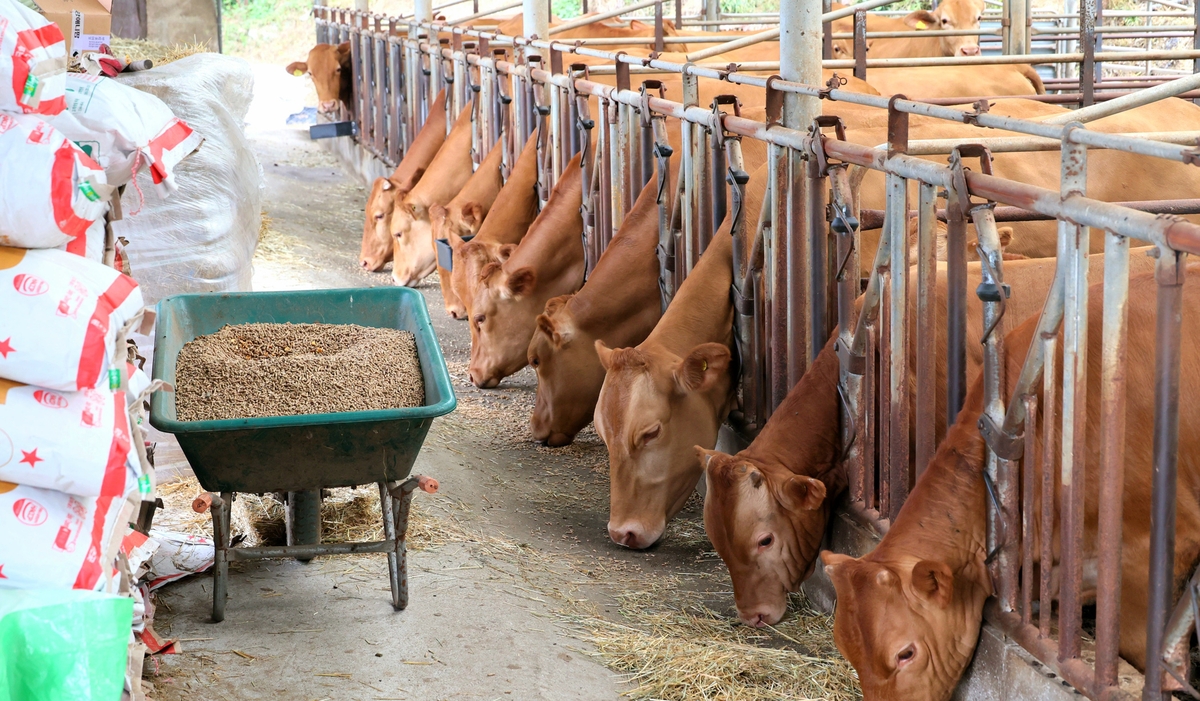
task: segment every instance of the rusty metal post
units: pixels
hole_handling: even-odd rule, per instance
[[[599,119],[597,145],[597,154],[599,161],[599,186],[597,208],[597,240],[611,238],[613,230],[613,206],[612,185],[613,173],[612,160],[613,156],[612,135],[610,122],[611,106],[608,100],[601,99],[598,105]]]
[[[1088,298],[1087,276],[1089,245],[1088,228],[1060,221],[1059,235],[1068,239],[1067,260],[1058,263],[1068,266],[1064,289],[1063,390],[1061,442],[1061,524],[1062,540],[1060,566],[1061,573],[1059,620],[1059,661],[1079,658],[1080,652],[1082,571],[1086,450]],[[1086,149],[1066,139],[1069,129],[1064,133],[1062,153],[1061,194],[1064,198],[1086,194]]]
[[[920,182],[918,194],[918,207],[917,304],[915,425],[916,475],[920,475],[933,457],[936,446],[936,343],[937,323],[936,277],[937,273],[936,250],[936,215],[937,197],[936,186]]]
[[[787,236],[789,211],[791,206],[790,187],[792,183],[790,166],[794,159],[790,148],[771,145],[768,153],[770,176],[772,220],[770,248],[771,256],[770,265],[770,351],[771,361],[769,369],[772,400],[776,406],[786,395],[791,386],[788,382],[788,302],[790,293]]]
[[[388,118],[387,117],[388,107],[385,96],[387,79],[386,68],[386,43],[377,18],[375,32],[371,38],[373,63],[374,94],[373,107],[374,145],[377,155],[383,158],[388,158],[387,131]]]
[[[561,89],[557,85],[547,82],[543,89],[549,92],[549,151],[550,155],[549,159],[552,176],[548,182],[551,189],[559,180],[568,161],[564,156],[564,143],[567,138],[567,131],[564,127],[564,121],[566,117]],[[552,48],[549,52],[550,60],[550,73],[557,75],[562,74],[562,53]]]
[[[1154,463],[1150,528],[1150,582],[1147,612],[1147,654],[1142,701],[1164,701],[1173,695],[1163,691],[1163,648],[1165,628],[1173,605],[1179,417],[1181,327],[1183,310],[1182,302],[1185,256],[1166,248],[1160,248],[1155,277],[1158,284],[1156,324],[1155,382]]]
[[[827,342],[832,326],[827,316],[828,304],[828,283],[827,279],[828,257],[828,225],[826,221],[826,194],[828,183],[816,158],[809,158],[807,164],[807,217],[809,272],[808,289],[809,309],[808,348],[804,358],[804,369],[809,366]],[[782,397],[771,406],[776,406],[782,401]]]
[[[908,292],[909,248],[907,240],[907,179],[889,173],[886,180],[887,220],[887,235],[891,240],[889,304],[887,321],[888,369],[888,431],[889,443],[883,445],[888,452],[889,476],[889,517],[894,519],[908,494],[909,440],[909,390],[907,342],[908,338]]]
[[[682,231],[681,238],[682,248],[677,247],[677,258],[679,269],[683,274],[678,281],[681,285],[700,255],[695,243],[698,229],[699,204],[697,179],[703,166],[702,162],[698,163],[696,143],[702,131],[700,127],[685,120],[680,123],[682,148],[680,170],[681,184],[684,190],[680,205]],[[698,78],[694,75],[685,75],[681,77],[682,89],[682,104],[687,107],[698,106],[699,98]]]
[[[866,80],[867,66],[866,67],[867,55],[867,45],[865,35],[867,30],[866,25],[866,11],[859,11],[854,13],[854,24],[853,31],[854,33],[853,44],[855,54],[854,58],[855,62],[853,73],[855,77],[861,80]]]
[[[1127,345],[1127,308],[1129,284],[1129,242],[1127,238],[1106,231],[1105,252],[1101,374],[1101,417],[1098,531],[1098,568],[1096,590],[1096,687],[1100,688],[1116,685],[1118,681],[1119,613],[1121,579],[1123,494],[1124,490],[1126,349]]]
[[[1080,30],[1080,47],[1083,54],[1083,60],[1080,65],[1079,76],[1081,95],[1081,106],[1085,107],[1094,104],[1094,84],[1097,78],[1097,74],[1094,56],[1096,49],[1096,13],[1098,0],[1080,0],[1079,6],[1080,18],[1079,22]]]
[[[614,166],[613,196],[615,204],[613,214],[614,230],[619,229],[625,214],[632,207],[634,194],[631,193],[633,160],[631,156],[631,142],[634,132],[631,116],[632,109],[623,103],[614,101],[611,106],[614,112],[611,124],[615,132],[611,143],[614,148]],[[616,88],[622,91],[631,90],[630,65],[619,60],[616,64]]]
[[[1043,390],[1044,414],[1042,420],[1043,429],[1041,491],[1042,495],[1041,534],[1052,533],[1055,517],[1055,503],[1054,442],[1057,420],[1056,414],[1058,385],[1057,378],[1057,339],[1058,333],[1057,328],[1052,332],[1041,336],[1035,343],[1041,343],[1043,350]],[[1039,609],[1039,632],[1042,638],[1050,638],[1053,610],[1053,567],[1041,567]],[[1041,537],[1040,550],[1041,562],[1054,562],[1053,538]],[[1066,239],[1060,235],[1058,247],[1059,267],[1066,265]],[[1027,429],[1027,439],[1030,443],[1036,427],[1030,424],[1031,428]]]
[[[401,45],[389,38],[388,44],[388,93],[387,107],[389,118],[389,154],[393,162],[398,164],[408,149],[409,139],[406,127],[407,106],[404,83],[404,67],[401,58],[402,54]],[[395,20],[390,20],[389,25],[389,37],[395,35]]]
[[[966,258],[966,213],[952,201],[947,204],[947,326],[946,359],[947,369],[946,426],[953,426],[964,401],[966,392],[966,353],[965,342],[967,269]]]
[[[1037,481],[1035,473],[1036,455],[1034,433],[1037,424],[1038,408],[1038,399],[1035,393],[1024,398],[1026,419],[1025,429],[1024,452],[1022,459],[1021,558],[1021,621],[1023,625],[1032,625],[1034,558],[1035,512],[1034,506]],[[1035,338],[1033,344],[1040,342]]]

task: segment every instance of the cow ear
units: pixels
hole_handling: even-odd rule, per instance
[[[721,343],[706,343],[698,346],[679,364],[675,371],[675,381],[680,392],[685,393],[710,389],[728,369],[731,358],[729,349]]]
[[[521,297],[526,295],[533,291],[537,277],[535,272],[531,268],[525,267],[513,271],[508,275],[507,286],[510,293],[516,297]]]
[[[606,371],[610,369],[612,355],[614,351],[610,348],[601,340],[596,340],[594,346],[599,360],[602,366]]]
[[[780,491],[783,504],[791,512],[806,511],[814,511],[820,508],[824,502],[826,495],[826,487],[822,481],[801,475],[792,475],[787,478]]]
[[[824,566],[826,574],[832,578],[834,572],[837,568],[846,563],[854,560],[854,558],[848,555],[827,550],[823,550],[820,554],[820,558]]]
[[[388,191],[394,188],[395,186],[392,181],[386,178],[378,178],[376,182],[380,185],[380,188],[384,191]]]
[[[497,257],[500,262],[504,262],[508,260],[516,249],[518,245],[514,244],[503,244],[498,250]]]
[[[483,210],[481,205],[476,202],[470,202],[462,206],[461,213],[462,219],[464,224],[469,227],[475,227],[482,223],[483,219]]]
[[[561,348],[566,340],[569,340],[568,335],[559,331],[555,322],[551,317],[544,313],[539,315],[536,320],[538,327],[552,342],[557,347]]]
[[[297,76],[301,76],[308,73],[308,67],[306,62],[293,62],[286,67],[286,71],[290,74]]]
[[[998,227],[998,235],[1001,249],[1003,249],[1010,245],[1013,239],[1013,227]]]
[[[906,16],[903,21],[909,26],[918,29],[926,29],[938,27],[940,23],[938,18],[931,12],[927,10],[917,10]]]
[[[941,562],[930,560],[921,560],[914,565],[911,576],[913,590],[927,600],[943,608],[949,605],[953,594],[954,576],[949,566]]]
[[[350,54],[351,50],[349,41],[341,43],[337,46],[337,50],[340,55],[346,54],[346,55]]]
[[[718,451],[708,450],[701,446],[697,445],[693,447],[703,471],[707,473],[713,457],[719,454]]]

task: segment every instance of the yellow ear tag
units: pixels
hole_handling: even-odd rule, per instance
[[[707,371],[708,365],[706,359],[703,363],[702,372]]]
[[[304,75],[304,72],[298,69],[294,71],[293,70],[293,75],[298,77]]]
[[[925,29],[929,26],[923,21],[917,21],[915,25],[917,29]]]

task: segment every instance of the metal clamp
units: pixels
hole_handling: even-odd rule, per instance
[[[711,104],[712,117],[710,128],[713,147],[723,147],[726,140],[726,131],[724,125],[725,112],[720,109],[720,105],[732,105],[734,116],[740,116],[740,100],[736,95],[722,94],[714,97]]]
[[[980,416],[977,424],[982,438],[991,450],[999,457],[1006,460],[1015,461],[1023,459],[1024,453],[1024,434],[1007,434],[1002,427],[997,425],[990,416],[985,413]]]
[[[827,99],[831,101],[836,101],[836,98],[832,97],[831,93],[835,90],[839,89],[848,83],[848,79],[835,72],[825,84],[825,88],[817,90],[819,99]]]
[[[830,127],[834,128],[837,140],[846,141],[845,127],[840,117],[833,115],[820,115],[815,118],[810,128],[810,148],[816,159],[820,175],[823,177],[828,175],[829,166],[824,146],[826,138],[821,130]]]
[[[766,93],[765,106],[767,128],[780,124],[782,121],[782,115],[785,93],[779,90],[774,87],[774,82],[782,79],[780,75],[776,74],[767,78],[765,89]]]
[[[952,173],[948,196],[948,204],[957,209],[965,217],[967,212],[972,208],[969,190],[966,181],[963,159],[974,157],[979,159],[980,168],[982,173],[988,175],[992,175],[992,158],[989,148],[980,144],[963,144],[954,148],[951,152],[948,163]]]
[[[973,103],[974,111],[963,113],[963,123],[978,126],[978,118],[982,115],[988,113],[991,105],[986,99],[982,99]]]

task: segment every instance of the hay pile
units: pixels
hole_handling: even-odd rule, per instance
[[[695,601],[684,603],[679,594],[660,590],[621,596],[620,613],[634,625],[624,625],[594,614],[572,616],[568,620],[595,649],[594,655],[610,667],[624,674],[634,688],[624,694],[632,699],[661,700],[721,699],[730,701],[807,700],[849,701],[861,698],[854,669],[835,650],[832,635],[833,617],[814,611],[802,597],[793,597],[790,613],[780,625],[766,630],[754,630]],[[663,596],[675,603],[662,603]]]
[[[151,60],[154,66],[161,66],[181,59],[194,54],[212,51],[206,42],[175,44],[169,46],[146,40],[125,39],[113,37],[110,47],[114,55],[130,62],[147,59]]]

